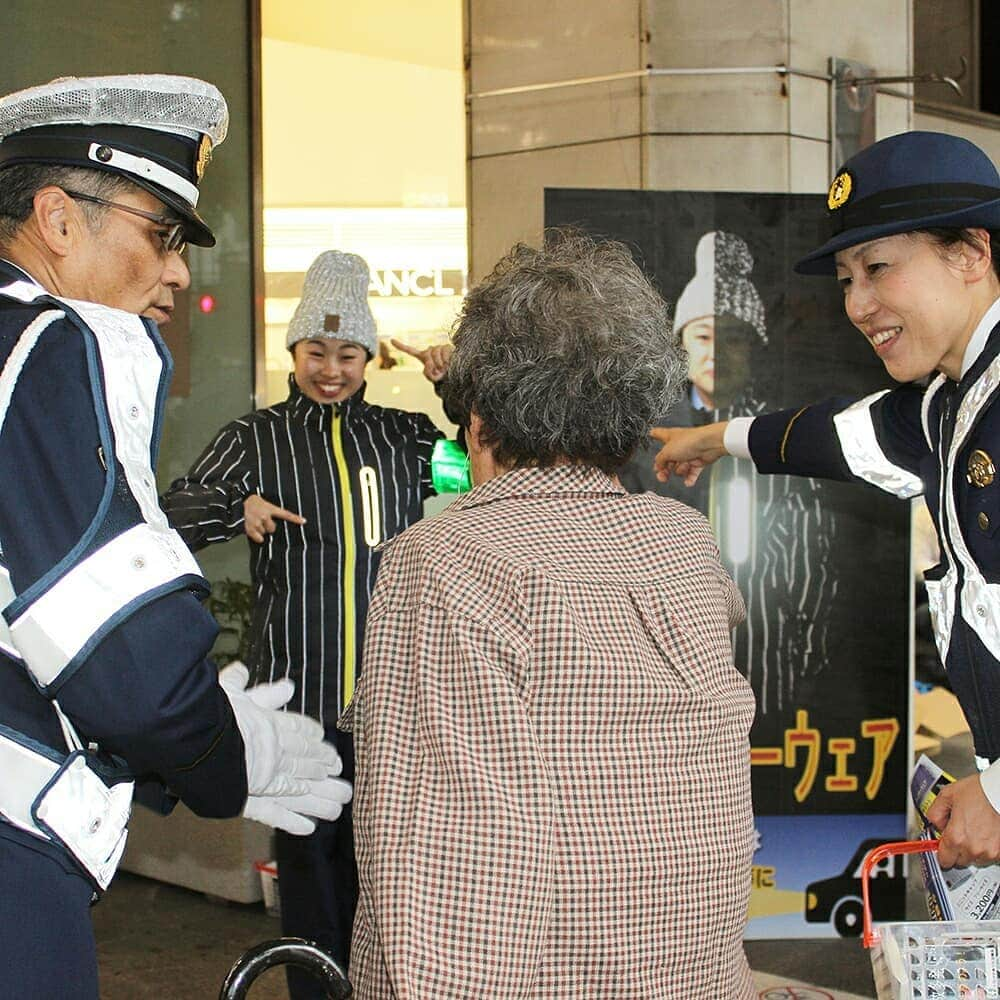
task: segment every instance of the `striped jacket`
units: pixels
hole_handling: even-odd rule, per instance
[[[282,521],[261,546],[250,541],[250,568],[255,597],[248,664],[257,682],[290,676],[297,686],[292,705],[332,728],[341,709],[350,700],[360,659],[360,641],[380,556],[375,547],[422,517],[422,502],[431,492],[430,458],[435,440],[442,436],[426,415],[366,404],[363,389],[340,405],[321,405],[301,394],[292,377],[287,401],[251,413],[223,427],[185,477],[173,482],[161,501],[170,521],[193,550],[244,534],[243,501],[253,493],[307,518],[303,527]]]

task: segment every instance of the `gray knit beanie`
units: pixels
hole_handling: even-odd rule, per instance
[[[361,257],[354,254],[332,250],[321,253],[309,267],[304,280],[302,295],[288,326],[286,344],[289,349],[300,340],[325,338],[342,340],[361,345],[372,358],[377,352],[376,325],[368,303],[368,292],[370,277],[368,265]]]

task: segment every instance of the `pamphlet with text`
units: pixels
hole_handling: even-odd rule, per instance
[[[934,852],[920,855],[929,915],[932,920],[987,920],[1000,919],[1000,863],[980,868],[973,866],[962,868],[942,869]],[[926,819],[927,813],[941,789],[955,780],[925,755],[921,755],[916,764],[911,782],[911,794],[922,825],[921,839],[931,839],[938,836],[937,829]]]

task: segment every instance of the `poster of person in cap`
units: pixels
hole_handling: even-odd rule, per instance
[[[695,271],[677,299],[672,315],[673,331],[687,354],[688,377],[683,396],[679,403],[657,420],[656,426],[697,426],[717,419],[715,376],[715,333],[718,314],[722,312],[715,300],[715,245],[717,233],[706,233],[699,239],[695,252]],[[707,516],[709,512],[709,476],[689,488],[670,480],[662,482],[655,476],[652,461],[657,449],[651,441],[642,447],[619,472],[619,479],[629,492],[642,492],[648,490],[680,500],[694,507]]]
[[[134,788],[143,801],[167,813],[179,799],[203,817],[248,817],[301,832],[338,815],[352,789],[335,777],[342,764],[318,725],[300,713],[278,711],[293,694],[290,681],[248,689],[245,669],[219,672],[208,656],[219,629],[200,603],[209,590],[197,564],[158,506],[153,473],[171,361],[156,328],[171,319],[175,294],[191,281],[183,256],[186,242],[212,247],[215,238],[196,209],[198,185],[212,149],[224,139],[229,112],[217,88],[200,80],[162,75],[62,79],[0,98],[0,600],[0,945],[0,995],[25,1000],[97,1000],[97,965],[89,908],[110,883],[124,848]]]
[[[161,500],[170,522],[193,550],[245,534],[249,541],[254,600],[248,666],[258,682],[290,677],[297,687],[292,706],[319,721],[344,758],[346,778],[353,775],[352,737],[336,729],[336,721],[352,697],[359,667],[365,619],[379,559],[378,546],[422,517],[424,499],[432,493],[431,457],[435,441],[443,436],[426,415],[368,404],[364,397],[366,365],[378,354],[376,325],[368,303],[369,265],[358,255],[332,250],[320,254],[306,272],[302,295],[289,324],[286,341],[293,364],[287,400],[236,419],[222,428],[184,477],[172,483]],[[284,932],[317,941],[346,966],[357,891],[350,808],[335,823],[323,823],[308,837],[275,835]],[[309,974],[289,969],[289,985],[294,999],[325,996],[322,985]],[[422,359],[429,379],[442,379],[448,347],[409,352]]]
[[[764,305],[752,278],[753,258],[745,239],[733,233],[712,230],[698,238],[694,258],[694,272],[677,298],[672,317],[673,331],[688,355],[688,380],[683,400],[657,421],[656,426],[697,426],[718,420],[720,412],[727,415],[759,412],[753,384],[749,382],[751,353],[768,343]],[[650,440],[618,474],[622,483],[631,493],[649,490],[678,499],[709,515],[709,476],[688,487],[674,480],[661,481],[656,476],[652,460],[659,448]],[[716,366],[717,335],[720,348],[718,355],[727,357],[725,363]]]
[[[937,528],[942,561],[925,574],[937,647],[972,730],[980,773],[954,783],[938,798],[928,816],[941,832],[939,857],[943,866],[1000,861],[1000,553],[995,534],[1000,524],[996,462],[1000,447],[1000,266],[996,254],[1000,217],[1000,175],[986,154],[967,139],[919,130],[884,139],[856,154],[838,171],[828,192],[828,237],[795,265],[801,274],[836,276],[847,316],[898,385],[859,399],[838,398],[746,419],[724,421],[701,428],[656,431],[664,446],[656,459],[659,473],[693,480],[703,468],[727,453],[752,458],[759,473],[791,473],[864,483],[903,499],[924,494]]]

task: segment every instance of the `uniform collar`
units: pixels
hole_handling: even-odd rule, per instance
[[[517,497],[534,497],[564,495],[625,495],[626,491],[620,484],[605,473],[591,466],[573,465],[561,465],[542,468],[534,467],[517,468],[491,480],[458,497],[451,505],[450,510],[478,507],[500,500]]]
[[[323,404],[316,402],[301,392],[294,378],[294,374],[290,373],[288,377],[289,386],[288,407],[290,413],[299,420],[306,421],[311,418],[338,415],[347,417],[362,411],[368,405],[363,401],[367,383],[363,383],[357,392],[341,403]]]
[[[0,258],[0,284],[5,284],[11,281],[27,281],[34,285],[41,287],[40,283],[25,270],[21,267],[5,258]]]
[[[963,357],[961,375],[963,379],[979,358],[984,350],[992,330],[1000,323],[1000,297],[989,308],[979,322],[970,339]]]

